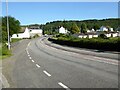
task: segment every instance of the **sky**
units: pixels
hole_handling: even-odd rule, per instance
[[[116,2],[9,2],[8,5],[8,15],[14,17],[20,21],[21,25],[38,24],[44,24],[48,22],[60,20],[80,20],[97,19],[115,18],[119,17],[118,16],[118,3]],[[5,16],[6,14],[6,3],[4,2],[2,2],[2,16]]]

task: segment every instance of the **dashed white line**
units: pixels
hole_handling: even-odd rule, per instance
[[[64,88],[68,90],[70,90],[67,86],[60,82],[58,84]]]
[[[40,68],[40,65],[36,64],[37,67]]]
[[[32,62],[35,62],[33,59]]]
[[[50,74],[46,71],[44,70],[43,72],[48,76],[50,77],[52,75]]]
[[[28,56],[29,57],[30,57],[29,53]]]
[[[28,50],[27,52],[26,50],[27,54],[29,54]]]
[[[29,59],[32,59],[30,56]]]
[[[29,42],[28,45],[29,46],[31,42]]]

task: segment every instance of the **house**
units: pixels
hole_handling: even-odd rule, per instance
[[[91,33],[82,34],[84,33],[74,34],[73,35],[74,37],[85,38],[89,38],[98,37],[98,34],[95,32],[89,32]]]
[[[66,34],[67,34],[68,30],[67,31],[64,27],[60,27],[59,29],[59,33]]]
[[[85,33],[83,36],[83,38],[87,38],[88,37]]]
[[[26,26],[26,28],[24,32],[24,33],[13,34],[11,38],[30,38],[30,33],[28,28]]]
[[[90,32],[92,33],[87,33],[87,37],[89,38],[98,37],[98,34],[95,32]]]
[[[111,36],[114,37],[118,37],[119,35],[119,33],[118,32],[115,32],[111,33]]]
[[[29,29],[30,35],[32,37],[36,35],[36,34],[40,36],[42,35],[42,29]]]
[[[108,28],[104,26],[101,26],[99,30],[100,31],[108,31]]]
[[[107,33],[105,34],[107,37],[111,37],[111,33]]]
[[[29,38],[35,36],[36,34],[40,36],[42,35],[42,29],[38,29],[38,28],[35,29],[31,28],[33,29],[26,27],[24,33],[13,34],[11,38],[21,38],[21,39],[25,38]]]

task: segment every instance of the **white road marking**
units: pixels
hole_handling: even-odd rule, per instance
[[[4,88],[9,88],[10,86],[7,80],[3,74],[1,72],[0,75],[0,81],[2,86],[3,84]],[[0,86],[0,88],[1,88],[1,87]]]
[[[102,63],[108,63],[108,64],[112,64],[112,65],[118,65],[118,61],[115,60],[111,60],[111,59],[100,58],[100,57],[93,57],[94,59],[91,59],[91,58],[84,57],[84,59],[87,59],[87,60],[98,61],[98,62],[102,62]],[[94,60],[95,59],[95,60]]]
[[[67,86],[60,82],[58,84],[64,88],[68,90],[70,90]]]
[[[30,46],[31,42],[30,43],[29,41],[28,46]]]
[[[43,71],[46,75],[50,77],[52,75],[47,72],[47,71]]]
[[[29,53],[28,56],[29,57],[30,57]]]
[[[32,59],[30,56],[29,59]]]
[[[28,49],[29,48],[26,48],[26,52]]]
[[[26,50],[27,54],[29,54],[28,50],[27,52]]]
[[[37,67],[40,68],[40,65],[36,64]]]
[[[33,59],[32,62],[35,62]]]

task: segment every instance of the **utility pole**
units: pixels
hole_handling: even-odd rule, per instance
[[[6,10],[7,22],[7,27],[8,39],[8,48],[10,51],[10,41],[9,30],[9,26],[8,13],[8,0],[6,0]]]

